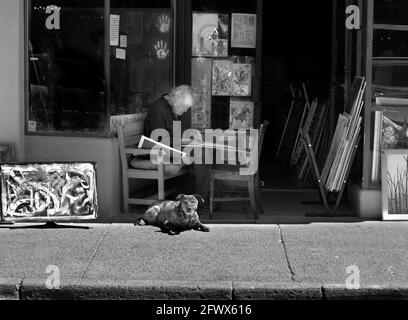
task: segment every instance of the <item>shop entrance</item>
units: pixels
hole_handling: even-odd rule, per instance
[[[316,185],[311,171],[301,172],[304,159],[300,158],[297,163],[293,163],[293,155],[296,148],[296,138],[305,104],[304,84],[310,104],[315,97],[319,100],[319,104],[330,103],[331,81],[332,72],[333,10],[334,1],[325,1],[317,3],[306,1],[294,1],[272,2],[264,1],[263,63],[263,89],[262,118],[270,120],[270,125],[265,138],[260,167],[261,176],[264,186],[264,199],[266,206],[272,205],[272,211],[280,211],[279,215],[287,215],[292,210],[288,207],[288,203],[296,204],[293,214],[304,215],[308,208],[301,205],[302,200],[317,198]],[[333,115],[336,109],[332,106],[325,117],[326,121]],[[323,144],[328,142],[322,139],[320,156],[325,157]],[[292,96],[291,85],[295,93],[296,99],[291,109]],[[266,200],[272,199],[270,205]]]

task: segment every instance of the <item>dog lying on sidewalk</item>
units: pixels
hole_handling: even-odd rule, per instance
[[[203,198],[199,195],[186,195],[182,194],[177,197],[175,201],[165,201],[167,200],[156,201],[147,209],[142,218],[137,219],[134,224],[140,226],[150,225],[159,227],[162,231],[171,235],[179,234],[180,232],[188,230],[195,230],[205,232],[209,232],[209,228],[201,224],[197,211],[199,201],[204,204]]]

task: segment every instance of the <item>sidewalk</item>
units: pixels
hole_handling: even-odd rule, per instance
[[[321,299],[382,297],[395,298],[408,298],[408,223],[364,222],[360,223],[320,223],[289,225],[209,225],[211,233],[192,231],[185,232],[178,236],[169,236],[152,227],[135,227],[130,224],[77,224],[72,226],[89,226],[90,229],[15,229],[0,227],[0,298],[7,299],[82,299],[227,299]],[[60,272],[61,290],[48,290],[45,285],[47,277],[46,268],[51,265],[57,266]],[[361,290],[346,290],[346,280],[350,275],[345,271],[351,265],[359,268]]]

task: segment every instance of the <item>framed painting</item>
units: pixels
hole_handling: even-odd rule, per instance
[[[231,47],[240,48],[256,48],[256,14],[248,14],[232,13],[231,42]]]
[[[19,163],[1,164],[1,201],[3,218],[16,222],[32,222],[53,221],[57,222],[96,219],[98,207],[96,180],[96,165],[91,162],[67,162],[63,163]]]
[[[233,130],[245,130],[253,128],[254,108],[254,102],[236,99],[230,99],[230,121],[229,128]]]
[[[193,13],[192,44],[192,56],[205,57],[228,57],[229,35],[229,14],[205,13],[197,13]]]
[[[408,220],[408,149],[391,149],[383,151],[382,156],[382,212],[383,220]]]

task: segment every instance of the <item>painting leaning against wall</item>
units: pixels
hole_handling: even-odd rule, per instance
[[[408,149],[402,149],[396,150],[394,149],[387,150],[384,150],[382,156],[382,202],[383,220],[408,220]]]
[[[72,220],[95,219],[97,215],[98,204],[97,203],[96,172],[94,163],[77,163],[53,163],[5,164],[1,164],[1,197],[3,217],[9,219],[16,221],[57,221]]]

